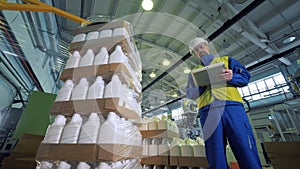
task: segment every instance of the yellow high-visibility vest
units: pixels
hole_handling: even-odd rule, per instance
[[[242,97],[241,96],[236,87],[225,83],[225,79],[224,82],[224,84],[220,84],[216,85],[208,86],[207,87],[203,93],[202,93],[198,99],[198,108],[201,108],[211,103],[216,99],[224,101],[228,100],[230,101],[234,101],[243,103]],[[229,57],[227,56],[223,56],[221,57],[217,57],[212,60],[211,64],[219,63],[220,62],[224,62],[224,64],[227,70],[229,68],[228,61]],[[204,67],[203,65],[199,65],[194,69]]]

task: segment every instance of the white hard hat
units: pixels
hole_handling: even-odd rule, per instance
[[[204,43],[208,44],[208,41],[202,38],[198,37],[195,38],[190,42],[189,47],[190,50],[193,50],[197,45],[201,43]]]

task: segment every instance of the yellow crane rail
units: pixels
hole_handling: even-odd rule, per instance
[[[6,0],[0,0],[0,10],[17,10],[21,11],[40,12],[51,12],[61,16],[72,20],[76,22],[78,22],[82,24],[90,24],[91,22],[89,21],[72,14],[62,10],[49,5],[44,3],[37,0],[23,0],[21,1],[28,3],[26,4],[8,3],[7,4]]]

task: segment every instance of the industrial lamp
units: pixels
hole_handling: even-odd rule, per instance
[[[163,59],[162,64],[164,66],[169,66],[170,65],[170,61],[167,59]]]
[[[156,75],[154,71],[152,71],[149,75],[149,77],[154,78],[156,77]]]
[[[146,11],[150,11],[153,7],[153,3],[152,0],[143,0],[142,4],[142,8]]]

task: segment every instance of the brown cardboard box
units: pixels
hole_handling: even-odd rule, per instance
[[[173,137],[179,138],[179,134],[169,130],[143,130],[145,131],[140,131],[142,135],[143,138],[175,138]]]
[[[179,160],[179,166],[183,166],[196,167],[202,167],[207,168],[208,166],[208,162],[206,158],[204,157],[182,157],[178,158]]]
[[[172,166],[179,166],[179,158],[178,160],[179,157],[174,156],[170,156],[169,159],[169,165]]]
[[[36,159],[40,161],[45,160],[63,160],[88,161],[94,161],[96,160],[98,148],[96,144],[79,144],[81,145],[75,144],[41,144],[37,153],[36,158]]]
[[[142,146],[134,146],[119,144],[41,144],[37,153],[36,159],[40,161],[45,160],[49,160],[84,161],[112,161],[114,162],[126,159],[133,158],[137,158],[141,157],[142,150]]]
[[[35,160],[36,153],[41,142],[44,136],[29,134],[24,134],[18,142],[17,144],[9,156],[2,161],[2,165],[1,169],[30,169],[35,168],[36,163]]]
[[[271,163],[274,169],[278,169],[299,168],[300,164],[300,142],[265,142],[264,144],[269,157],[271,159]]]
[[[169,157],[167,156],[151,156],[147,157],[143,157],[141,160],[141,164],[157,165],[167,165],[168,167],[169,163]]]
[[[140,146],[134,146],[118,144],[102,144],[97,146],[99,146],[99,147],[97,159],[103,160],[106,161],[112,161],[114,162],[119,161],[124,159],[135,158],[140,158],[142,155],[142,147]]]

